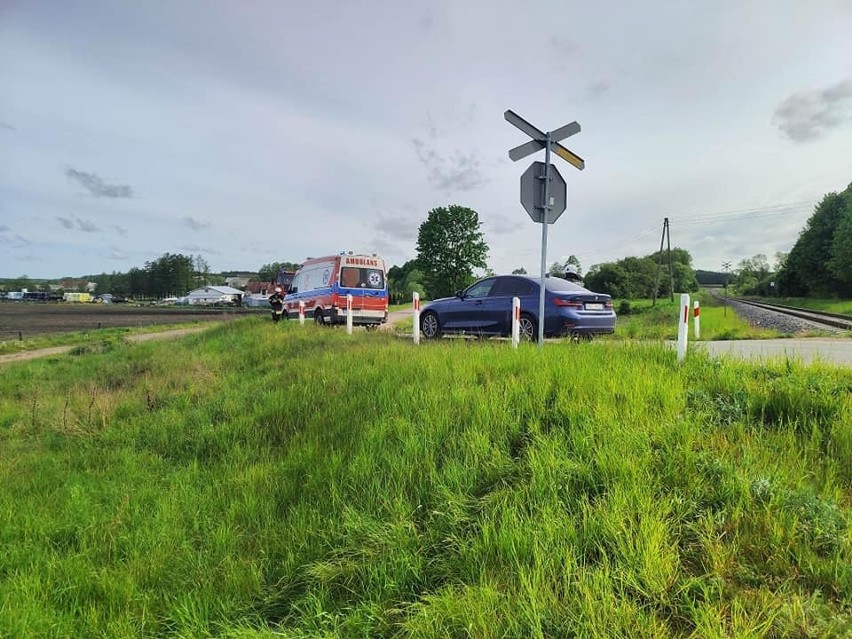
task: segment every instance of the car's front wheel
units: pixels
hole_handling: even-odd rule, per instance
[[[439,321],[437,315],[433,312],[425,312],[420,319],[420,328],[421,332],[426,339],[435,339],[441,337],[441,330]]]
[[[537,324],[535,320],[531,315],[525,313],[521,315],[519,325],[520,341],[535,341],[537,338]]]
[[[324,321],[323,314],[321,308],[317,307],[314,312],[314,321],[316,325],[320,326],[324,326]]]

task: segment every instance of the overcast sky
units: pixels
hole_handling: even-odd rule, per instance
[[[663,218],[670,217],[672,244],[691,251],[696,268],[719,270],[723,262],[790,249],[819,198],[852,182],[852,2],[846,0],[647,2],[356,1],[153,0],[143,1],[0,0],[0,277],[59,277],[127,270],[167,253],[202,254],[213,270],[256,270],[264,264],[344,251],[380,253],[393,265],[414,258],[418,227],[431,208],[459,203],[479,212],[494,271],[539,270],[541,231],[519,204],[519,177],[537,155],[512,163],[506,152],[529,139],[502,119],[509,108],[546,131],[576,120],[583,130],[563,143],[587,161],[584,172],[553,158],[568,185],[567,210],[549,230],[548,262],[576,253],[584,267],[658,249]]]

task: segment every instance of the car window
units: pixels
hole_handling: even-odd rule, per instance
[[[496,282],[492,288],[490,293],[490,297],[507,296],[516,297],[522,297],[530,294],[534,292],[535,284],[531,281],[523,278],[509,277],[500,277]]]
[[[474,284],[465,291],[465,298],[482,298],[487,297],[495,281],[493,277],[492,279],[483,280]]]
[[[550,277],[546,279],[546,289],[552,291],[562,293],[582,293],[589,292],[587,289],[579,285],[560,278]]]

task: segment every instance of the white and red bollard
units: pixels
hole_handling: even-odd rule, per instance
[[[678,335],[677,352],[677,362],[683,361],[686,355],[688,336],[689,306],[690,298],[689,294],[681,294],[680,305]]]
[[[353,315],[352,311],[353,301],[353,297],[351,294],[347,294],[346,299],[346,311],[347,315],[346,320],[346,331],[348,335],[351,335],[353,330]]]
[[[420,343],[420,298],[418,292],[413,292],[413,341],[416,345]]]
[[[520,304],[520,299],[517,297],[512,297],[512,347],[517,348],[520,341],[520,317],[521,313]]]
[[[300,325],[304,325],[305,319],[305,304],[303,300],[299,300],[298,305],[298,316]]]
[[[694,336],[696,340],[700,340],[700,305],[697,299],[694,303]]]

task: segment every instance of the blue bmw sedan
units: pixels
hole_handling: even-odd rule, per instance
[[[478,281],[453,297],[434,300],[421,310],[420,327],[424,338],[436,338],[445,333],[463,333],[507,336],[511,334],[512,311],[512,297],[520,298],[521,313],[520,328],[522,339],[534,340],[538,332],[540,279],[521,275],[492,276]],[[598,334],[607,334],[615,332],[616,318],[610,295],[592,292],[574,283],[555,277],[545,277],[545,297],[544,332],[546,336],[567,336],[588,337]]]

